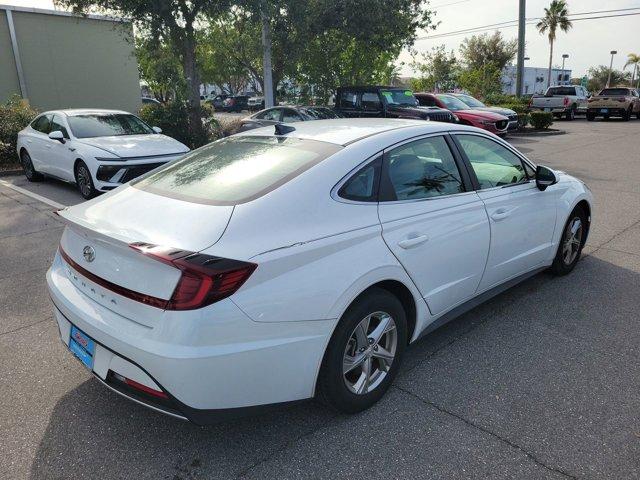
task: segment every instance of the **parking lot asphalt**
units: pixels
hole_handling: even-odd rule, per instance
[[[63,230],[51,207],[0,184],[0,474],[3,479],[93,478],[110,479],[344,478],[562,478],[619,479],[640,477],[640,235],[640,122],[589,122],[579,120],[556,124],[568,134],[545,137],[511,138],[513,144],[536,162],[572,173],[585,181],[595,194],[594,222],[583,258],[572,274],[559,278],[541,273],[425,337],[406,351],[404,368],[386,397],[372,409],[354,416],[338,415],[311,401],[267,415],[200,427],[161,415],[126,400],[101,386],[63,347],[53,318],[44,277]],[[72,192],[53,182],[44,182],[38,193],[62,203]]]

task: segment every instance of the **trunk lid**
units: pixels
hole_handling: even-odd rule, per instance
[[[192,252],[200,251],[217,242],[225,230],[233,211],[233,206],[218,206],[198,204],[165,197],[127,186],[113,191],[97,199],[64,209],[58,212],[68,225],[61,240],[61,249],[71,262],[70,278],[77,288],[100,304],[128,318],[144,323],[144,318],[157,318],[158,308],[118,295],[113,285],[144,295],[166,300],[170,298],[181,276],[181,271],[173,266],[153,259],[130,247],[132,243],[142,242]]]

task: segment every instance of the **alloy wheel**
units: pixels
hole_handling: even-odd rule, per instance
[[[583,233],[583,225],[581,219],[578,217],[574,217],[568,224],[565,231],[562,250],[562,258],[565,265],[571,265],[578,255],[580,251]]]
[[[32,162],[29,155],[27,153],[23,153],[22,157],[22,161],[24,172],[25,170],[25,175],[28,179],[32,178],[34,173],[33,166]]]
[[[350,392],[360,395],[371,393],[384,379],[390,370],[395,358],[398,344],[398,337],[396,325],[394,319],[386,312],[378,311],[367,316],[361,320],[351,334],[346,346],[343,359],[343,374],[345,383]]]
[[[87,169],[84,165],[80,165],[77,170],[77,183],[80,190],[84,197],[88,197],[91,193],[91,179],[90,174]]]

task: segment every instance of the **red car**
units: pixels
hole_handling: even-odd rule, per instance
[[[413,94],[418,100],[420,106],[435,106],[447,109],[453,112],[459,119],[459,123],[480,128],[501,136],[506,134],[509,120],[506,116],[488,111],[470,109],[468,105],[452,95],[444,94],[420,93]]]

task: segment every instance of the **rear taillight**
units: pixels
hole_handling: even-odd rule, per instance
[[[570,101],[571,100],[567,97],[564,97],[563,104],[565,106],[569,105]]]
[[[130,247],[149,257],[170,265],[180,270],[182,274],[171,297],[166,304],[166,310],[188,310],[200,308],[214,303],[235,293],[249,277],[258,266],[253,263],[162,247],[145,243],[139,242],[130,244]]]

